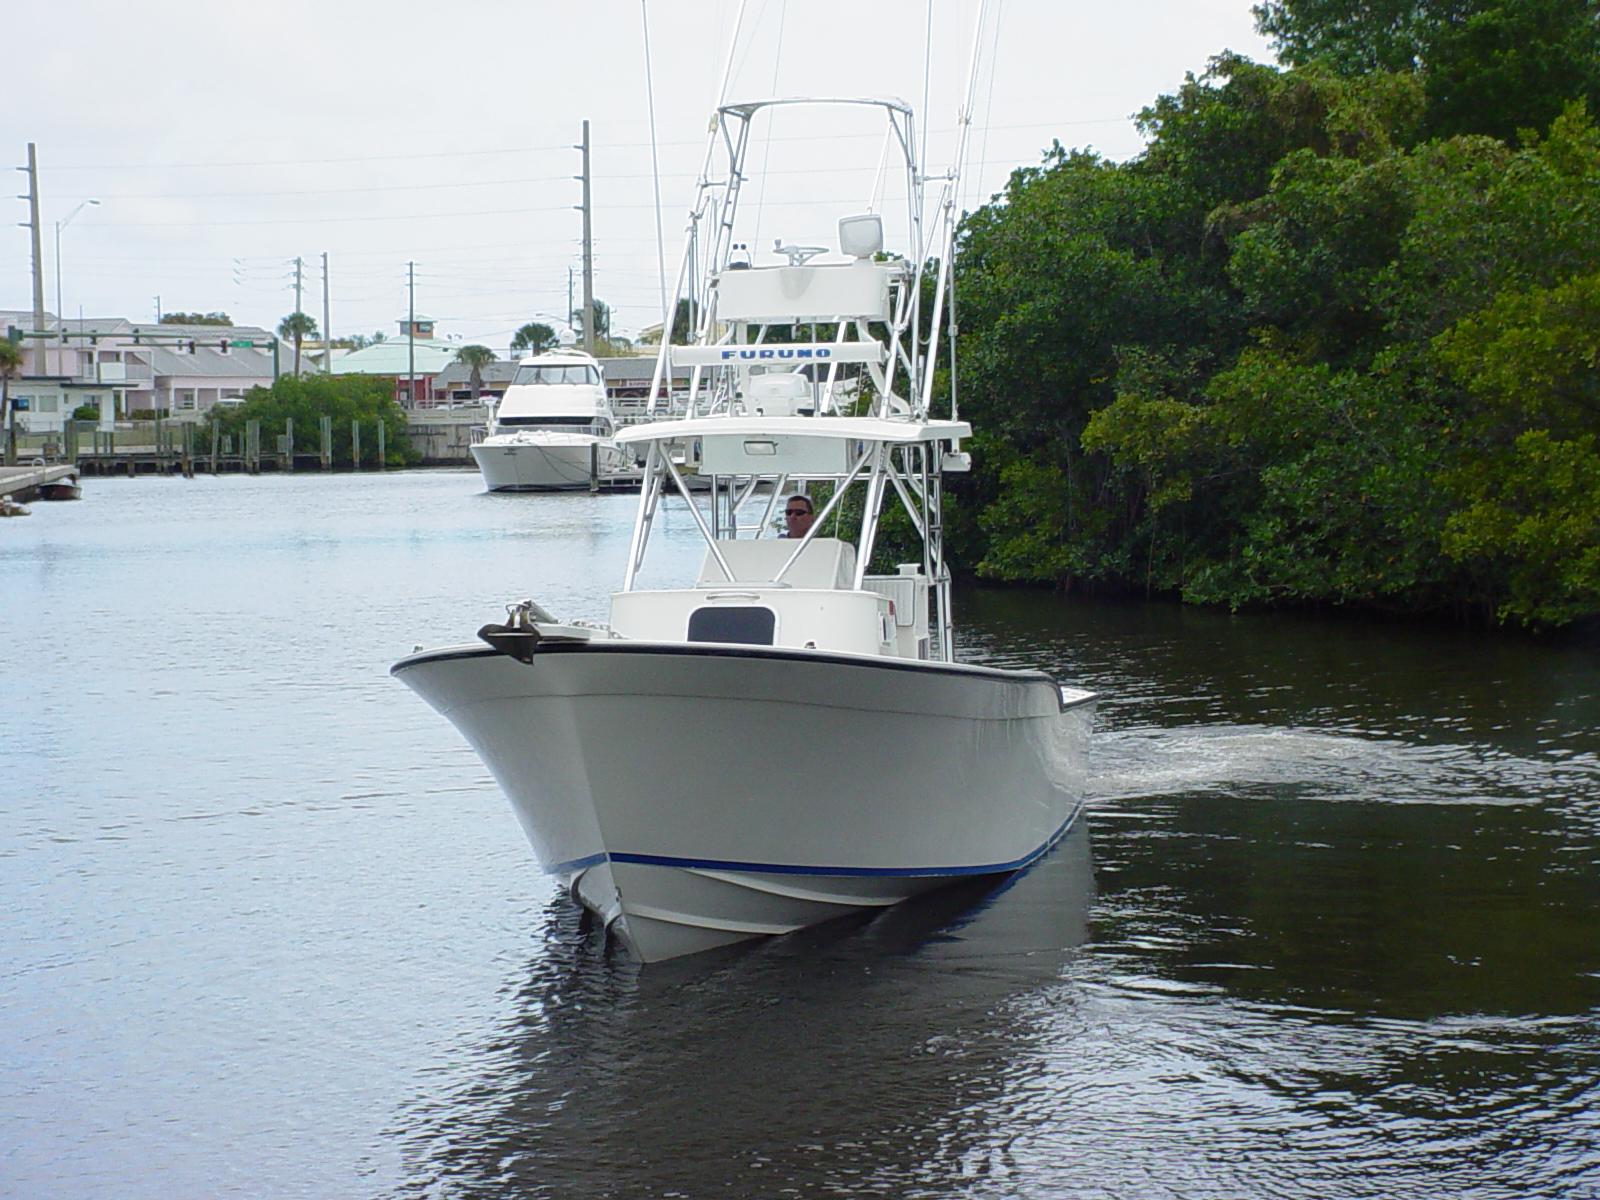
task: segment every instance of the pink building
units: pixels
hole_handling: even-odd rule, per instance
[[[102,428],[136,413],[157,411],[166,417],[201,414],[219,402],[240,398],[254,386],[270,386],[275,376],[273,333],[257,327],[138,324],[119,317],[63,321],[46,314],[47,339],[22,338],[22,365],[10,388],[17,402],[18,428],[30,432],[57,432],[76,409],[87,404],[99,410]],[[33,326],[32,312],[0,309],[0,335],[17,335]]]

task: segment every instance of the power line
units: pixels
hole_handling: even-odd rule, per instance
[[[507,155],[571,149],[567,143],[464,151],[448,151],[387,155],[249,160],[221,160],[182,162],[142,162],[51,165],[51,171],[182,169],[223,169],[227,168],[413,161]],[[1042,129],[1099,125],[1124,124],[1132,120],[1131,116],[1034,122],[992,126],[993,129]],[[807,141],[881,140],[881,133],[811,134],[777,135],[768,140],[784,142]],[[648,148],[649,141],[609,142],[595,147],[596,152]],[[702,139],[683,139],[658,143],[663,146],[702,146]],[[940,135],[957,132],[955,126],[928,131]]]
[[[314,195],[359,194],[378,192],[441,190],[476,187],[507,186],[555,182],[570,182],[570,174],[426,184],[382,185],[366,185],[350,187],[283,190],[279,191],[251,191],[134,193],[100,192],[102,198],[131,200],[232,198],[260,197],[264,198]]]
[[[570,211],[571,205],[559,205],[541,207],[369,216],[254,219],[217,221],[97,222],[99,228],[178,228],[267,225],[293,225],[446,219],[462,217],[513,215]]]
[[[206,192],[182,191],[149,193],[97,192],[99,198],[123,200],[246,198],[265,198],[320,195],[350,195],[383,192],[446,190],[479,187],[501,187],[572,181],[570,173],[544,176],[422,184],[382,185],[266,191],[258,190]],[[847,174],[871,170],[866,164],[830,167],[803,167],[769,170],[771,175],[800,175]],[[596,173],[598,181],[626,181],[653,178],[649,173],[622,172],[609,174]],[[697,172],[662,172],[663,179],[696,179]],[[1011,160],[994,160],[997,165]],[[67,195],[63,200],[75,199]]]
[[[517,147],[470,151],[449,151],[386,155],[264,160],[223,160],[157,163],[150,162],[52,165],[51,171],[76,170],[205,169],[235,167],[249,167],[359,163],[390,161],[413,161],[427,159],[478,157],[566,149],[565,143],[545,146]]]
[[[97,222],[98,228],[175,228],[230,227],[273,225],[312,225],[379,222],[388,221],[423,221],[488,216],[511,216],[570,211],[571,205],[558,205],[492,210],[448,211],[389,215],[245,219],[237,220],[203,220],[124,222]],[[859,197],[818,197],[799,200],[774,201],[774,206],[781,208],[800,208],[818,205],[838,206],[853,203]],[[620,211],[647,209],[654,207],[648,203],[595,204],[595,210]]]

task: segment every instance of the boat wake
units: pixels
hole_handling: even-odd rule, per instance
[[[1594,805],[1584,798],[1600,795],[1600,756],[1590,753],[1527,756],[1480,744],[1413,744],[1394,739],[1272,726],[1189,727],[1111,731],[1097,734],[1090,759],[1090,807],[1177,793],[1214,792],[1252,794],[1264,790],[1280,797],[1286,789],[1310,799],[1407,804],[1472,805]]]

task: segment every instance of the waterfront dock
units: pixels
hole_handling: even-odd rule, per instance
[[[589,486],[590,492],[636,492],[640,490],[643,480],[643,468],[637,467],[610,473],[591,471]]]
[[[79,476],[78,468],[70,464],[47,465],[40,462],[29,465],[0,466],[0,497],[8,497],[19,502],[25,502],[35,498],[40,488],[48,484]]]
[[[7,469],[13,472],[55,471],[56,477],[179,475],[350,470],[383,471],[387,466],[386,428],[379,422],[352,422],[348,447],[335,454],[332,419],[324,416],[316,429],[315,450],[295,445],[292,421],[280,430],[262,428],[261,422],[252,420],[226,434],[217,423],[175,420],[123,422],[104,429],[85,422],[70,422],[63,431],[19,436],[20,450],[35,466]],[[485,408],[430,409],[408,413],[407,434],[424,467],[477,467],[470,448],[484,433]],[[592,457],[586,485],[595,492],[637,491],[644,473],[638,466],[607,474]],[[38,486],[16,483],[0,494]]]

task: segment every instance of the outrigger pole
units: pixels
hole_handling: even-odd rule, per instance
[[[958,137],[952,166],[946,174],[940,200],[941,241],[940,256],[930,324],[928,352],[918,413],[925,417],[930,412],[941,321],[950,278],[951,260],[954,253],[954,238],[957,216],[954,210],[972,122],[983,28],[987,5],[986,0],[980,0],[974,32],[963,106],[958,117]],[[955,370],[952,347],[952,379]]]
[[[656,410],[658,393],[663,377],[667,380],[670,391],[670,362],[671,334],[675,316],[676,301],[682,293],[695,249],[694,235],[697,227],[701,199],[708,184],[710,169],[714,154],[721,110],[725,102],[733,68],[734,58],[747,0],[740,0],[728,46],[712,129],[709,133],[704,157],[698,180],[695,205],[691,207],[685,228],[685,248],[672,294],[671,311],[664,311],[660,346],[650,388],[647,410],[653,416]],[[658,253],[661,235],[658,221]]]

